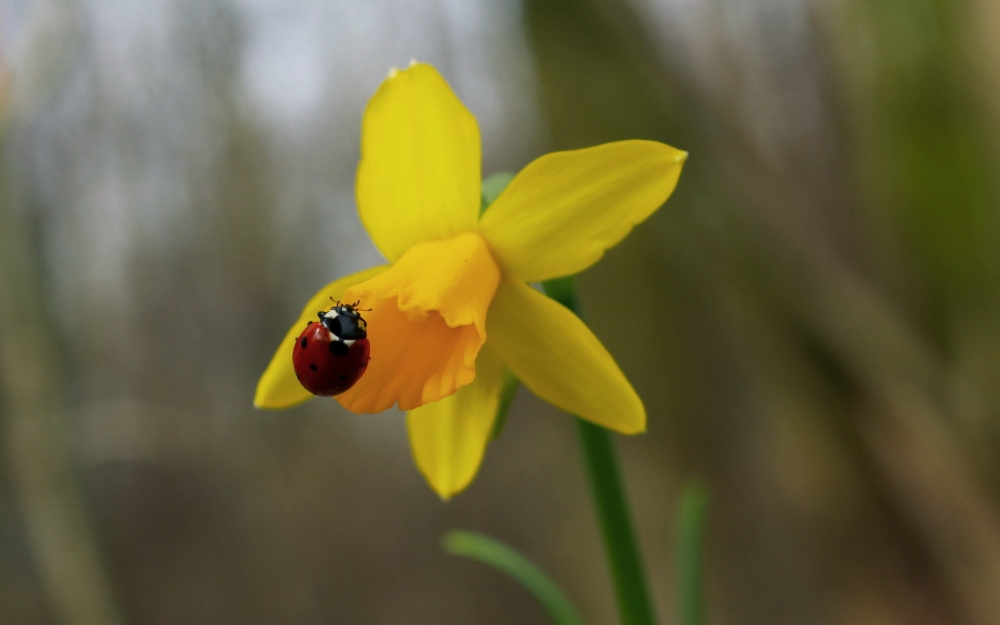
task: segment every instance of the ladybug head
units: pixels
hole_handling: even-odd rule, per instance
[[[342,304],[338,300],[328,312],[318,312],[319,320],[329,331],[342,340],[356,340],[366,338],[366,322],[361,316],[357,306],[359,302],[352,304]]]

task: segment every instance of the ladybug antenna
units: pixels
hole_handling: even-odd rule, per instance
[[[360,300],[356,300],[353,304],[347,304],[345,305],[357,312],[368,312],[372,309],[363,309],[359,308]]]

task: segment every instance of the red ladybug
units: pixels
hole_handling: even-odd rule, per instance
[[[302,386],[315,395],[334,396],[349,390],[363,375],[369,362],[370,346],[366,331],[366,323],[354,305],[338,303],[328,311],[318,313],[319,321],[310,322],[297,339],[292,356],[295,373]]]

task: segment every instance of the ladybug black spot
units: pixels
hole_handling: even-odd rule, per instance
[[[318,369],[316,365],[314,364],[310,364],[309,366],[311,370],[311,371],[316,372]]]
[[[307,345],[307,340],[304,336],[301,341],[301,347],[302,349],[306,349]]]
[[[346,355],[349,351],[349,347],[342,341],[332,341],[329,345],[329,350],[333,355],[338,357]]]
[[[341,380],[347,380],[348,378],[348,376],[346,375],[340,375],[339,378]]]

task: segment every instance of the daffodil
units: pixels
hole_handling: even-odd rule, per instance
[[[628,435],[645,430],[646,414],[641,400],[604,346],[578,317],[529,285],[536,282],[573,274],[588,268],[668,199],[676,184],[687,153],[654,141],[632,140],[545,155],[526,166],[480,217],[481,151],[478,123],[432,65],[413,64],[405,70],[393,70],[369,102],[364,115],[356,197],[360,218],[375,245],[390,262],[334,281],[315,294],[287,334],[259,382],[254,403],[261,408],[282,409],[313,397],[296,380],[291,357],[294,340],[302,327],[333,300],[359,301],[367,322],[372,357],[366,373],[355,386],[335,399],[355,413],[375,413],[395,406],[408,412],[406,421],[415,462],[433,489],[445,500],[467,486],[478,470],[491,432],[507,368],[538,397],[594,423]]]

